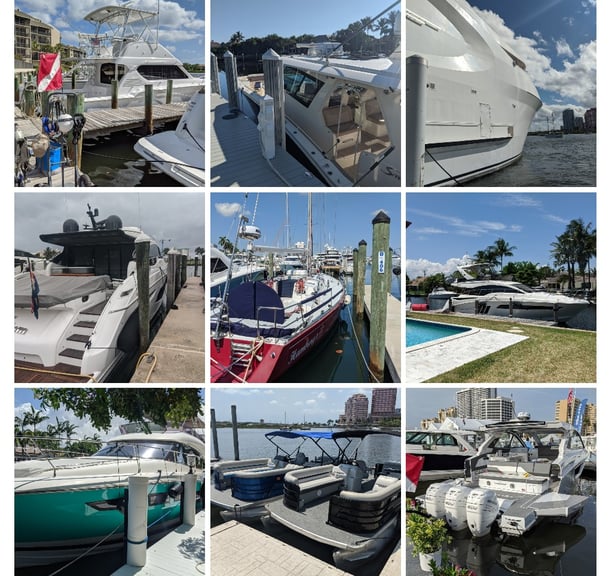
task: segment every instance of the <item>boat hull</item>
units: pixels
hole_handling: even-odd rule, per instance
[[[232,364],[232,343],[247,346],[253,346],[256,339],[237,336],[226,337],[216,340],[211,336],[211,382],[271,382],[283,375],[286,371],[294,366],[320,343],[330,332],[338,318],[342,307],[342,298],[330,310],[315,323],[290,339],[285,343],[275,343],[271,340],[264,340],[249,368],[238,373],[227,368]]]

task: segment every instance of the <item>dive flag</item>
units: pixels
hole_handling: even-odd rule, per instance
[[[568,407],[570,407],[574,399],[574,390],[570,388],[567,399]]]
[[[416,490],[425,458],[422,456],[416,456],[406,453],[406,492],[415,492]]]
[[[34,272],[30,271],[30,276],[32,292],[31,301],[31,311],[35,316],[37,320],[39,316],[38,314],[39,306],[39,291],[40,293],[39,285]]]
[[[59,53],[39,53],[39,67],[37,81],[37,88],[38,92],[48,91],[60,89],[62,88],[62,73]]]

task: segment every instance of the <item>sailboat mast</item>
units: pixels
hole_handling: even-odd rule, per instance
[[[312,193],[308,192],[308,228],[307,251],[307,272],[309,275],[311,271],[312,257],[313,252],[312,223]]]

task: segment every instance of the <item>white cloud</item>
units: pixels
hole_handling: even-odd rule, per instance
[[[558,56],[567,56],[571,58],[574,57],[573,52],[566,39],[562,38],[555,42],[556,51]]]
[[[221,215],[225,217],[233,217],[241,213],[242,208],[241,204],[237,203],[215,203],[215,210]]]

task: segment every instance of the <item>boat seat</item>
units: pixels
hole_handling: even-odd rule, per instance
[[[285,506],[299,511],[304,509],[305,505],[313,501],[326,497],[339,491],[344,482],[344,475],[338,467],[331,465],[327,465],[311,468],[304,468],[297,470],[290,471],[285,477],[284,494],[284,502]]]
[[[354,120],[354,110],[347,105],[323,108],[324,124],[331,130],[335,137],[339,140],[334,147],[335,155],[337,155],[338,151],[350,146],[354,146],[359,141],[359,127]]]

